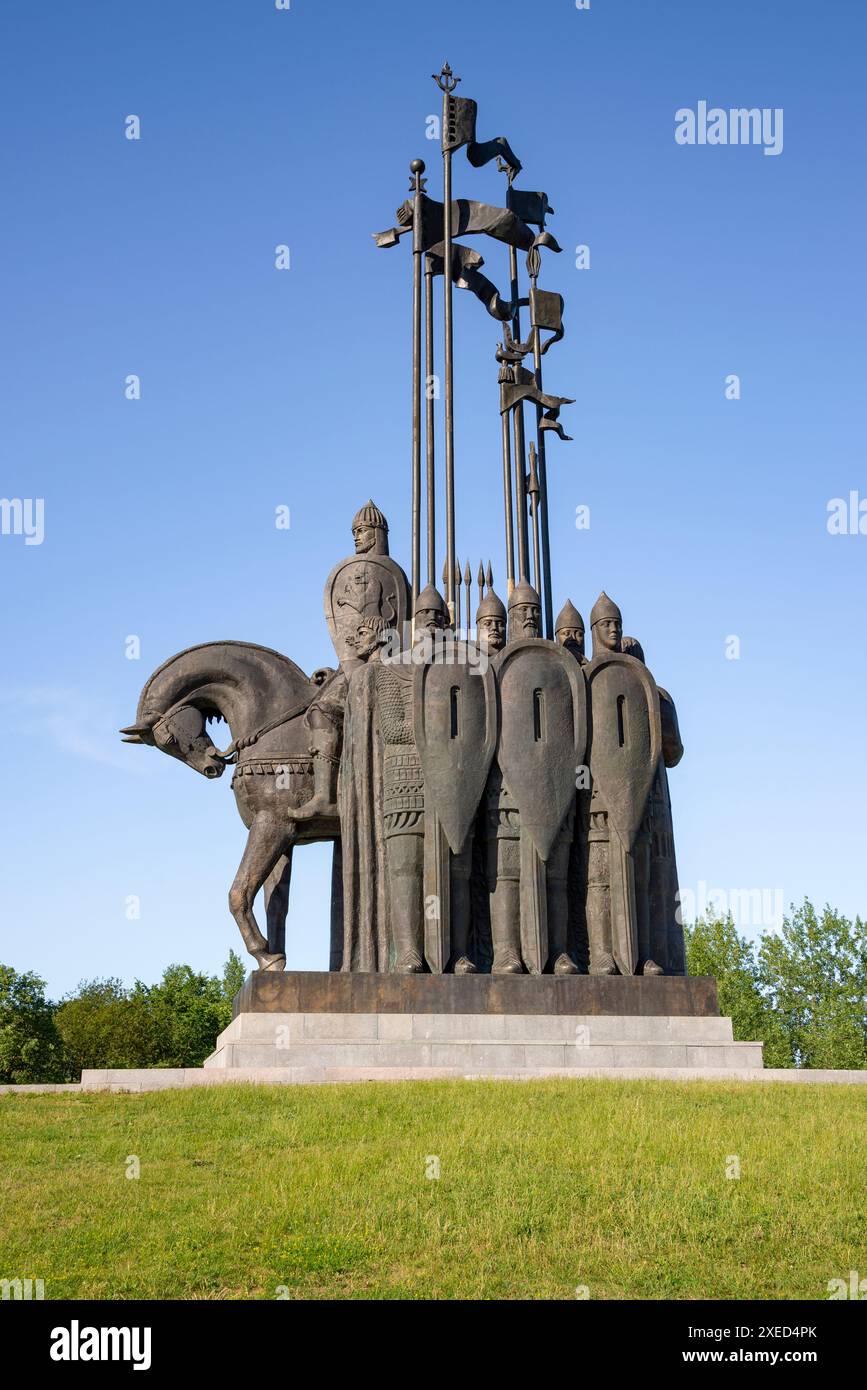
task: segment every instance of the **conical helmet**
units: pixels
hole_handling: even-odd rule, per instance
[[[446,603],[434,585],[428,584],[419,594],[415,602],[415,613],[423,610],[440,612],[448,622],[450,616]]]
[[[384,515],[371,499],[356,513],[351,526],[353,534],[357,528],[370,526],[379,528],[388,533],[388,524]]]
[[[538,593],[526,580],[522,579],[515,586],[509,599],[508,605],[509,611],[518,606],[533,604],[541,609],[541,601]]]
[[[622,623],[622,615],[619,608],[603,590],[591,610],[591,628],[601,621],[613,619]]]
[[[574,630],[580,628],[583,632],[585,625],[581,615],[568,598],[555,621],[555,634],[562,630]]]
[[[490,618],[496,618],[506,621],[506,609],[499,597],[491,588],[480,602],[477,609],[475,620],[477,624],[481,619]]]

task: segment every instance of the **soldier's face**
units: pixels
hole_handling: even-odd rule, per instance
[[[609,651],[617,652],[621,651],[622,625],[618,619],[605,619],[597,623],[594,628],[594,634],[598,639],[600,646]]]
[[[379,635],[371,629],[363,628],[358,631],[354,639],[350,639],[349,643],[354,649],[356,656],[365,660],[377,647],[379,643]]]
[[[558,630],[557,637],[562,645],[571,645],[578,649],[580,654],[584,656],[585,648],[585,632],[583,628],[563,628]]]
[[[353,533],[356,553],[365,553],[373,549],[376,541],[376,528],[368,525],[359,525],[353,529]]]
[[[415,627],[416,631],[428,631],[430,632],[443,629],[445,625],[444,615],[436,610],[421,609],[416,612],[415,619]]]
[[[501,619],[496,617],[484,617],[478,621],[477,628],[479,644],[489,651],[496,652],[502,649],[505,644],[506,630],[505,622]]]
[[[511,624],[514,637],[538,637],[540,633],[541,612],[538,606],[533,604],[520,604],[511,609]]]

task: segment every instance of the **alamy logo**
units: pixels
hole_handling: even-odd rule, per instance
[[[34,1280],[30,1278],[22,1279],[18,1278],[12,1279],[5,1278],[0,1280],[0,1298],[5,1301],[23,1301],[44,1300],[44,1282],[41,1278]]]
[[[44,539],[44,499],[1,498],[0,503],[0,534],[5,535],[24,536],[26,545],[41,545]]]
[[[779,155],[783,150],[783,108],[709,108],[706,100],[700,100],[695,111],[690,108],[680,108],[675,113],[675,141],[682,145],[763,145],[764,155]]]
[[[50,1358],[56,1361],[120,1361],[133,1362],[133,1370],[148,1370],[151,1365],[151,1327],[81,1327],[78,1320],[73,1319],[69,1327],[55,1327],[51,1333]]]

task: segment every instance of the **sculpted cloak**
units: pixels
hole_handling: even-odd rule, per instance
[[[386,856],[383,809],[383,759],[376,707],[376,671],[380,661],[377,654],[351,674],[346,698],[343,747],[338,780],[338,803],[341,827],[344,919],[342,971],[385,972],[389,967],[389,933]]]

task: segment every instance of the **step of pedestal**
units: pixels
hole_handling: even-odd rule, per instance
[[[391,1068],[410,1069],[443,1068],[460,1072],[492,1074],[553,1069],[577,1072],[591,1068],[709,1068],[731,1070],[762,1067],[762,1043],[726,1042],[646,1042],[624,1041],[588,1044],[569,1042],[488,1040],[416,1041],[382,1040],[367,1042],[317,1039],[277,1046],[272,1042],[228,1042],[207,1059],[205,1069],[326,1068]]]
[[[471,1081],[607,1080],[617,1082],[638,1081],[753,1083],[867,1085],[867,1070],[814,1070],[700,1067],[611,1067],[522,1069],[498,1073],[464,1071],[458,1068],[342,1067],[299,1066],[250,1069],[133,1069],[87,1070],[82,1073],[81,1091],[140,1092],[228,1084],[293,1085],[333,1084],[366,1082]],[[15,1091],[17,1087],[1,1087],[2,1092]]]
[[[388,1013],[249,1013],[239,1013],[217,1039],[216,1050],[238,1043],[270,1045],[282,1048],[316,1042],[376,1043],[381,1042],[495,1042],[558,1043],[586,1046],[613,1043],[731,1043],[733,1039],[731,1020],[717,1016],[611,1015]]]
[[[346,1012],[277,1013],[240,1012],[218,1038],[215,1051],[204,1063],[206,1070],[286,1068],[396,1068],[412,1071],[431,1068],[498,1074],[503,1072],[628,1067],[683,1069],[703,1067],[727,1070],[762,1067],[762,1044],[733,1042],[731,1020],[720,1016],[505,1014],[384,1014]]]

